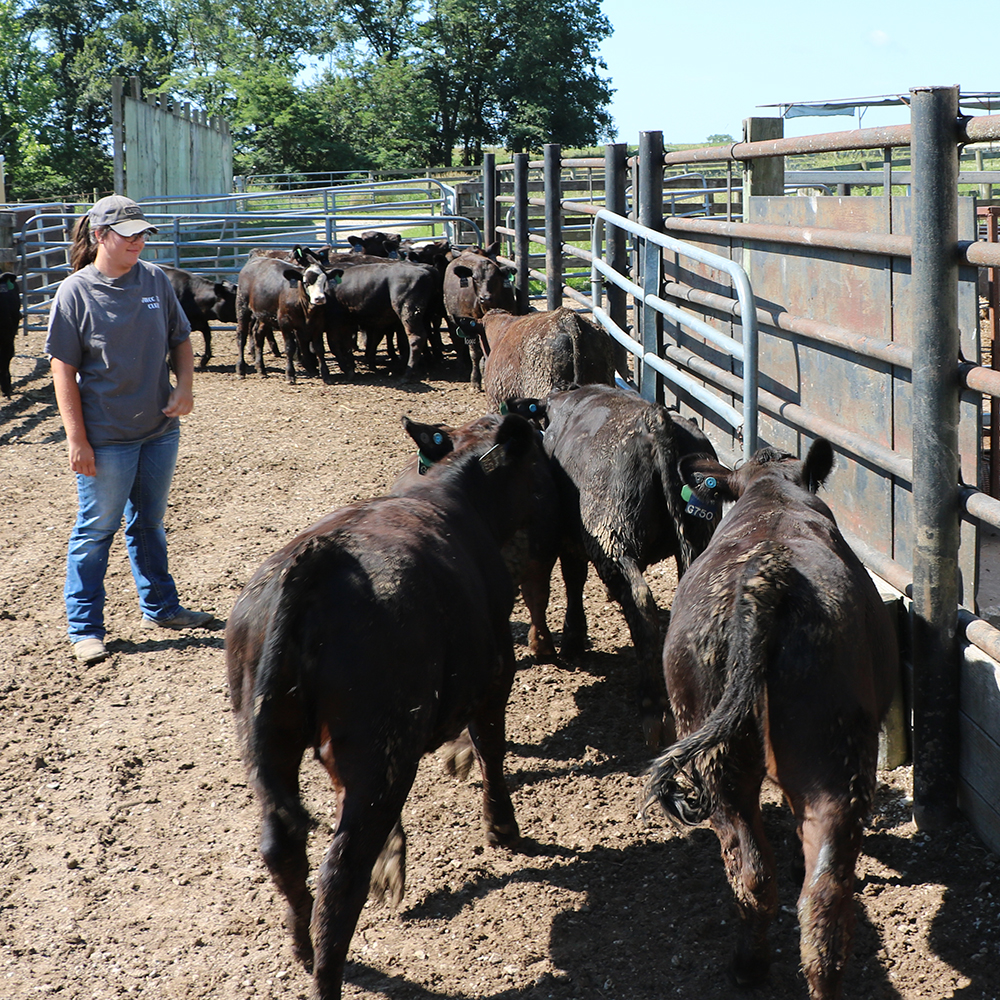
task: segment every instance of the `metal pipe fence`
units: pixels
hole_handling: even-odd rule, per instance
[[[1000,660],[1000,633],[971,609],[977,554],[970,569],[955,540],[960,525],[1000,527],[1000,502],[960,479],[955,441],[942,438],[943,427],[976,425],[961,438],[978,454],[982,439],[980,396],[1000,397],[1000,373],[959,352],[957,339],[941,339],[941,329],[955,328],[955,295],[932,295],[924,288],[926,342],[909,343],[831,318],[786,308],[779,300],[756,301],[752,288],[744,295],[678,263],[690,246],[729,248],[728,266],[753,253],[858,261],[906,277],[897,283],[912,295],[927,278],[927,267],[941,268],[944,285],[954,289],[956,272],[1000,266],[1000,244],[947,233],[929,243],[918,229],[829,227],[766,221],[766,214],[746,215],[741,183],[734,183],[733,168],[765,158],[872,149],[883,151],[883,165],[875,171],[788,171],[774,196],[809,188],[822,192],[808,200],[836,202],[861,185],[890,218],[896,197],[910,197],[915,218],[940,216],[940,203],[956,198],[962,186],[1000,183],[1000,171],[957,170],[962,143],[1000,139],[1000,115],[968,120],[944,113],[950,135],[943,144],[908,125],[665,153],[651,145],[625,161],[615,173],[608,161],[586,160],[588,168],[605,167],[605,190],[588,205],[561,196],[550,159],[541,198],[528,195],[530,184],[537,188],[544,163],[529,161],[525,153],[497,169],[497,203],[509,205],[507,223],[496,232],[509,239],[520,288],[533,278],[590,311],[623,349],[642,360],[636,372],[644,395],[682,397],[694,410],[714,416],[747,439],[747,411],[730,403],[741,400],[776,426],[804,436],[824,435],[855,461],[862,479],[886,484],[883,492],[903,503],[905,517],[886,515],[918,536],[950,539],[946,547],[930,551],[903,537],[887,546],[860,523],[844,529],[856,551],[874,572],[912,599],[912,617],[925,652],[914,665],[924,686],[914,709],[922,715],[916,738],[919,747],[940,749],[937,763],[918,749],[915,816],[923,829],[946,821],[957,780],[956,636]],[[748,384],[751,365],[732,345],[748,349],[757,324],[767,328],[770,344],[809,344],[815,352],[904,386],[913,408],[904,434],[887,442],[809,405],[769,373],[767,385]],[[716,163],[726,169],[725,186],[672,187],[667,170]],[[569,244],[567,227],[554,225],[554,201],[564,213],[592,216],[590,251]],[[569,284],[568,258],[588,261],[592,273],[589,295]],[[929,155],[955,167],[930,187],[921,178]],[[962,392],[961,418],[945,418],[929,400],[956,400]],[[914,163],[894,171],[891,150],[909,146]],[[618,317],[610,318],[601,296],[627,295]],[[612,263],[612,233],[628,236],[628,252]],[[949,586],[961,574],[967,580],[963,608]],[[547,262],[559,255],[559,268],[536,269],[543,259],[530,246],[543,245]],[[683,199],[702,201],[700,217],[689,217]],[[664,320],[685,334],[685,343],[664,333]],[[919,92],[935,102],[946,87]],[[671,275],[660,273],[664,259],[672,261]],[[620,210],[608,213],[601,203],[613,201]],[[715,261],[710,266],[736,280]],[[937,461],[938,479],[928,476]]]
[[[426,185],[416,186],[411,180],[296,191],[294,195],[267,193],[146,200],[142,202],[145,215],[160,231],[145,244],[144,259],[214,276],[235,279],[253,248],[261,246],[290,249],[296,245],[326,245],[342,251],[350,249],[346,236],[367,229],[391,229],[423,236],[451,236],[461,226],[482,240],[478,221],[451,211],[456,202],[454,190],[433,178],[426,178]],[[68,256],[73,225],[88,206],[65,206],[65,213],[38,212],[25,218],[14,238],[20,272],[24,275],[23,306],[25,328],[37,317],[46,314],[58,283],[70,272]],[[430,189],[438,193],[433,197],[425,196]]]

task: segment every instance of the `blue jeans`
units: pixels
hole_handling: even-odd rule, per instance
[[[77,475],[78,507],[77,520],[69,540],[66,583],[64,591],[70,638],[75,642],[85,637],[104,638],[105,577],[110,546],[124,515],[126,545],[143,615],[155,619],[168,619],[180,610],[176,587],[168,570],[166,540],[163,519],[178,452],[179,429],[175,428],[159,437],[140,442],[95,447],[96,477]]]

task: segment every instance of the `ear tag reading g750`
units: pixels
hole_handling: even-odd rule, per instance
[[[502,464],[504,457],[504,452],[502,444],[495,444],[492,448],[479,458],[479,462],[485,473],[489,474]]]
[[[686,502],[685,513],[704,520],[711,521],[715,519],[715,507],[705,504],[686,483],[681,490],[682,499]],[[710,488],[715,485],[715,480],[711,479],[711,486],[706,479],[706,485]]]

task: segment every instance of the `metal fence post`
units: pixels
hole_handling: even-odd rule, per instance
[[[605,174],[604,178],[605,206],[607,210],[623,217],[627,217],[626,192],[626,143],[605,145]],[[625,232],[617,226],[608,226],[605,258],[617,272],[625,275],[628,271]],[[608,314],[620,329],[627,330],[627,295],[626,290],[610,283],[607,287]],[[624,346],[615,342],[613,349],[616,369],[625,377],[632,377],[629,368],[629,355]]]
[[[912,607],[914,820],[920,830],[940,830],[956,816],[959,749],[959,653],[957,639],[959,512],[958,486],[960,469],[958,452],[959,382],[956,371],[960,347],[957,317],[957,277],[958,87],[911,89],[913,222],[912,283],[914,290],[913,395],[913,450],[915,530]]]
[[[561,145],[553,143],[544,144],[544,177],[546,252],[546,289],[547,309],[551,311],[559,308],[562,304],[563,292],[561,180]]]
[[[485,246],[489,246],[496,241],[497,215],[497,177],[495,163],[495,152],[484,152],[482,168],[483,186],[483,238]]]
[[[515,290],[517,307],[520,313],[527,313],[529,305],[529,271],[530,267],[529,252],[528,185],[528,171],[529,157],[527,153],[516,153],[513,157],[514,168],[515,250],[515,262],[517,269]]]
[[[638,221],[640,225],[657,232],[663,232],[663,144],[662,131],[640,132],[638,191]],[[640,258],[640,282],[646,294],[660,295],[662,274],[662,253],[660,247],[644,239]],[[662,346],[662,314],[644,304],[640,312],[640,339],[645,352],[659,356]],[[662,401],[663,391],[655,372],[643,363],[637,373],[640,393],[645,399]]]

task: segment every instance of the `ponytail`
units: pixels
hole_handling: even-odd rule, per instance
[[[69,255],[71,268],[74,272],[93,262],[96,257],[98,245],[90,226],[89,215],[85,214],[76,223]]]

